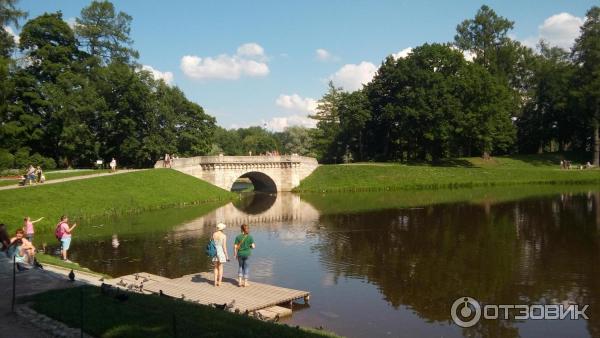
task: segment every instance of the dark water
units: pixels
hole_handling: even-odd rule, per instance
[[[230,242],[238,232],[237,225],[248,221],[257,246],[251,258],[251,280],[311,291],[311,306],[295,312],[288,323],[316,327],[320,326],[349,337],[600,337],[600,191],[593,187],[568,192],[540,191],[541,197],[514,194],[514,190],[490,191],[466,191],[428,193],[316,196],[300,197],[290,194],[252,196],[209,212],[201,208],[164,210],[136,216],[97,220],[82,224],[74,238],[71,253],[72,259],[89,268],[116,276],[141,271],[172,277],[210,269],[210,265],[202,250],[216,222],[223,221],[230,226],[225,230]],[[589,320],[483,320],[473,328],[463,329],[451,322],[450,307],[456,298],[470,296],[486,304],[589,304]],[[234,263],[229,263],[227,273],[233,277]]]

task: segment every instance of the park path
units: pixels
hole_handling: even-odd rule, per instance
[[[126,170],[120,170],[115,173],[103,173],[86,175],[70,177],[58,179],[49,180],[42,184],[37,184],[21,186],[17,185],[18,184],[8,186],[4,186],[0,187],[0,190],[21,189],[32,188],[38,186],[42,186],[52,184],[60,183],[70,181],[80,180],[93,178],[105,176],[115,175],[138,171],[147,170],[148,169],[128,169]]]

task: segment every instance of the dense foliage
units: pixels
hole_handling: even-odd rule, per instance
[[[593,152],[593,162],[598,166],[600,158],[600,8],[594,7],[588,11],[581,33],[570,53],[540,41],[538,53],[510,38],[509,33],[515,23],[497,15],[490,7],[482,6],[473,19],[466,20],[457,26],[457,32],[453,43],[439,44],[424,44],[402,58],[387,57],[371,81],[356,92],[346,92],[330,83],[328,92],[320,99],[316,114],[312,116],[317,122],[317,129],[311,133],[313,148],[321,161],[332,163],[355,161],[426,161],[437,162],[445,158],[479,155],[486,159],[493,154],[548,152],[561,151]]]
[[[122,166],[145,166],[151,164],[166,153],[175,153],[180,156],[202,155],[210,152],[216,120],[205,113],[200,106],[188,100],[178,88],[169,86],[161,80],[155,80],[149,72],[143,71],[135,61],[139,53],[131,48],[132,41],[129,37],[131,17],[123,12],[116,12],[113,4],[107,1],[94,1],[83,10],[73,29],[64,21],[61,13],[46,13],[26,22],[21,30],[18,46],[6,30],[0,30],[0,149],[0,168],[22,167],[30,163],[46,167],[89,166],[99,159],[109,161],[114,156]],[[16,23],[25,15],[14,7],[14,1],[2,2],[0,24]]]

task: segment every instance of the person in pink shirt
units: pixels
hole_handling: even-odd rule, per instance
[[[35,232],[34,228],[34,224],[40,221],[45,217],[42,217],[34,221],[33,222],[29,216],[28,216],[24,218],[24,221],[23,230],[25,234],[25,238],[30,242],[33,242],[33,240]]]
[[[69,226],[68,221],[68,216],[62,216],[60,221],[56,228],[55,233],[56,237],[60,240],[61,244],[61,252],[62,258],[65,262],[69,262],[67,254],[70,247],[71,240],[72,234],[73,229],[78,225],[75,223],[71,226]]]

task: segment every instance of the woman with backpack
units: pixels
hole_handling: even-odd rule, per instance
[[[241,234],[236,237],[235,242],[234,251],[234,255],[237,259],[239,264],[238,277],[238,286],[243,287],[249,286],[248,282],[249,276],[249,267],[248,260],[252,249],[256,248],[253,238],[249,233],[249,227],[246,223],[241,226]]]
[[[55,230],[55,234],[56,238],[60,241],[61,245],[61,251],[62,259],[66,262],[70,263],[71,261],[68,260],[67,255],[68,249],[70,248],[71,238],[71,233],[77,225],[75,222],[72,226],[69,226],[68,221],[68,217],[63,215],[60,221],[57,225]]]
[[[223,231],[226,227],[226,224],[220,223],[216,225],[217,230],[212,235],[212,239],[214,243],[216,250],[216,256],[213,257],[212,260],[214,264],[214,286],[220,286],[222,281],[223,273],[223,264],[229,260],[228,256],[226,243],[227,237]]]

